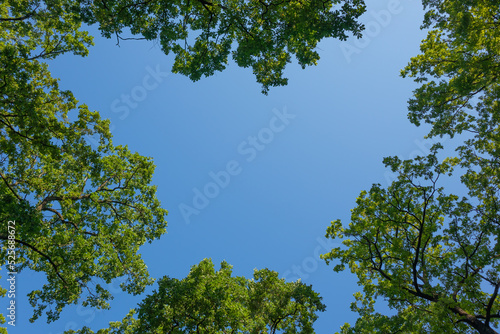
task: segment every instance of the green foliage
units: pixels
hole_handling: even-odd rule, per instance
[[[389,157],[384,162],[400,175],[387,189],[375,184],[368,192],[362,192],[352,213],[351,222],[348,227],[343,227],[340,221],[334,221],[327,231],[327,237],[344,239],[345,248],[338,247],[322,257],[328,262],[339,259],[333,270],[340,271],[347,266],[356,274],[364,294],[356,294],[357,301],[353,307],[361,316],[353,329],[344,328],[344,333],[384,333],[400,331],[404,333],[469,333],[472,327],[480,333],[494,333],[490,327],[498,326],[500,305],[497,295],[500,284],[500,259],[498,255],[498,236],[500,232],[497,212],[493,217],[483,209],[496,199],[493,194],[483,193],[485,197],[470,199],[445,193],[443,188],[437,186],[440,175],[450,175],[455,163],[449,160],[439,163],[434,152],[428,157],[405,161]],[[375,297],[381,297],[387,301],[390,308],[397,310],[397,315],[390,317],[374,313]]]
[[[325,307],[321,302],[321,297],[308,286],[298,281],[287,283],[274,272],[267,269],[255,270],[253,279],[232,276],[232,267],[225,262],[221,262],[221,267],[217,272],[209,258],[192,267],[187,277],[181,280],[164,277],[158,281],[158,289],[144,299],[137,309],[131,311],[122,322],[111,323],[108,329],[99,330],[97,334],[174,333],[313,333],[312,324],[317,318],[316,312],[324,311]],[[70,331],[66,334],[93,334],[91,330],[85,328],[76,332]]]
[[[499,148],[500,122],[498,71],[500,59],[499,1],[424,0],[423,4],[427,10],[423,27],[430,30],[421,45],[422,54],[413,58],[401,75],[413,77],[421,84],[409,102],[409,120],[418,126],[423,121],[432,125],[429,136],[453,136],[467,132],[468,136],[458,146],[456,156],[440,160],[437,154],[441,146],[436,144],[429,156],[401,162],[398,158],[385,158],[384,163],[400,176],[386,188],[374,184],[369,192],[362,192],[352,213],[350,226],[345,227],[337,220],[327,230],[327,237],[342,239],[345,247],[338,247],[322,257],[328,262],[337,260],[334,270],[339,271],[349,267],[357,276],[364,293],[355,294],[356,301],[351,308],[361,315],[353,328],[348,323],[341,328],[342,333],[497,333],[500,320],[500,303],[497,296],[500,286],[500,238],[499,208],[500,182]],[[466,189],[462,196],[447,193],[438,184],[439,177],[448,176]],[[376,298],[383,298],[396,313],[392,317],[375,312]]]
[[[416,81],[423,84],[414,92],[414,98],[409,101],[409,117],[412,123],[419,125],[422,120],[432,125],[431,136],[448,134],[452,136],[465,131],[476,132],[484,116],[480,111],[479,104],[498,99],[498,69],[500,65],[500,37],[499,4],[497,0],[472,0],[464,1],[424,0],[423,4],[427,9],[423,28],[430,29],[426,38],[421,45],[422,54],[412,58],[408,66],[402,71],[402,75],[414,77]]]
[[[43,287],[28,294],[34,310],[31,322],[46,313],[49,321],[57,320],[65,305],[81,302],[85,306],[106,308],[112,296],[103,285],[118,277],[128,277],[121,287],[129,293],[138,294],[152,281],[138,252],[140,246],[160,237],[166,230],[165,211],[156,197],[156,189],[151,183],[154,167],[152,160],[129,151],[127,147],[113,145],[107,121],[100,118],[99,113],[78,102],[71,92],[59,90],[58,79],[52,77],[49,70],[50,60],[64,53],[86,56],[93,38],[81,28],[82,23],[98,23],[103,36],[120,38],[124,28],[149,40],[159,40],[163,51],[176,54],[173,70],[196,80],[225,69],[230,52],[239,66],[252,68],[265,93],[272,86],[287,84],[282,72],[294,54],[302,67],[316,63],[319,57],[315,49],[319,41],[328,37],[345,39],[350,32],[358,38],[363,27],[356,20],[365,10],[362,0],[298,1],[285,2],[245,1],[132,1],[21,0],[1,2],[0,7],[0,196],[1,241],[0,265],[6,265],[7,220],[16,221],[15,237],[17,256],[15,271],[27,269],[45,273],[47,280]],[[237,291],[238,283],[246,304],[232,300],[230,313],[222,303],[223,313],[216,315],[222,326],[237,327],[235,314],[241,311],[248,320],[247,327],[294,332],[296,327],[309,334],[315,311],[325,308],[310,288],[297,283],[283,283],[273,272],[261,271],[256,274],[256,283],[247,282],[242,278],[227,279]],[[119,326],[124,333],[143,323],[130,316]],[[169,285],[176,289],[183,284],[164,278],[159,288]],[[98,138],[98,147],[91,147],[85,139],[89,137]],[[228,273],[225,264],[220,273]]]
[[[166,231],[166,210],[162,209],[151,184],[154,166],[150,159],[131,152],[125,147],[112,145],[107,121],[103,121],[97,113],[78,103],[70,91],[60,91],[56,78],[52,78],[45,61],[65,52],[85,56],[92,39],[85,32],[79,31],[80,20],[72,11],[79,2],[55,0],[43,3],[39,1],[3,2],[0,6],[0,134],[0,196],[2,203],[0,210],[0,237],[5,247],[8,234],[6,220],[15,220],[15,238],[17,249],[16,272],[27,268],[46,274],[47,281],[43,287],[29,294],[30,302],[35,309],[32,321],[40,317],[45,309],[49,322],[57,319],[64,306],[82,301],[83,305],[105,308],[112,297],[103,285],[118,277],[127,276],[122,288],[131,293],[141,293],[147,284],[151,284],[145,265],[137,253],[140,246],[157,238]],[[96,149],[87,144],[86,136],[97,136],[101,141]],[[1,265],[5,265],[7,257],[4,248],[0,258]]]
[[[0,297],[5,297],[6,293],[7,295],[7,290],[1,287],[0,288]],[[2,314],[0,314],[0,324],[5,324],[6,322],[5,316]],[[3,334],[7,334],[7,329],[4,327],[0,327],[0,333]],[[1,267],[0,269],[1,271]]]
[[[81,14],[86,23],[98,23],[103,36],[109,37],[116,36],[117,40],[126,39],[121,37],[126,27],[134,35],[139,35],[148,40],[157,40],[166,54],[174,52],[175,59],[172,69],[174,73],[184,74],[194,81],[198,80],[203,76],[209,76],[226,68],[230,53],[239,67],[252,67],[258,82],[262,84],[262,92],[267,94],[269,87],[286,85],[288,80],[282,76],[286,65],[291,62],[291,56],[295,55],[302,68],[309,65],[315,65],[320,57],[315,50],[319,41],[329,37],[345,40],[350,33],[359,38],[363,26],[355,20],[365,11],[364,1],[360,0],[313,0],[309,1],[251,0],[173,0],[138,1],[130,0],[94,1],[87,0],[82,2]]]

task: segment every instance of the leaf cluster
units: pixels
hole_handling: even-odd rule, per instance
[[[210,259],[205,259],[193,267],[185,279],[180,280],[166,276],[158,281],[158,289],[148,296],[120,322],[110,323],[110,328],[100,330],[96,334],[172,333],[314,333],[312,325],[317,318],[316,312],[325,310],[325,306],[321,303],[321,297],[308,286],[298,281],[288,283],[278,278],[278,274],[267,269],[255,270],[252,280],[232,275],[232,267],[225,262],[221,263],[220,269],[216,272]],[[91,329],[85,328],[77,332],[71,331],[67,334],[92,334]]]
[[[196,82],[203,76],[210,76],[225,69],[230,54],[238,66],[252,68],[257,80],[262,86],[262,92],[266,94],[270,87],[287,85],[287,80],[283,75],[284,70],[294,54],[302,68],[316,64],[320,56],[315,50],[319,41],[331,37],[345,40],[349,33],[360,38],[363,27],[356,19],[365,11],[364,1],[360,0],[312,0],[308,1],[294,0],[290,1],[276,0],[174,0],[153,0],[145,1],[123,0],[111,1],[83,1],[80,14],[85,22],[90,24],[97,23],[104,37],[116,36],[118,42],[123,39],[142,39],[158,41],[165,54],[174,53],[176,57],[171,71],[185,75]],[[123,37],[125,28],[135,37]]]
[[[423,0],[426,15],[422,29],[429,29],[427,37],[421,42],[421,54],[412,59],[401,75],[412,77],[420,84],[409,101],[409,120],[417,126],[424,122],[432,125],[428,137],[439,136],[459,137],[455,155],[443,159],[439,153],[443,145],[435,145],[428,156],[402,161],[397,158],[385,158],[384,163],[399,175],[387,188],[375,183],[369,191],[362,191],[352,212],[350,225],[344,227],[339,220],[333,222],[327,231],[328,238],[343,239],[344,247],[339,247],[322,256],[327,262],[336,261],[334,270],[339,271],[348,267],[357,277],[364,291],[355,295],[356,301],[351,308],[361,315],[354,326],[347,324],[341,328],[342,333],[497,333],[500,317],[500,303],[498,297],[500,286],[499,265],[500,235],[499,96],[498,77],[500,56],[499,1]],[[459,195],[446,192],[440,184],[444,177],[462,185],[465,191]],[[377,298],[383,299],[397,314],[389,316],[378,313],[375,307]]]
[[[113,145],[107,121],[101,119],[99,113],[78,102],[70,91],[60,90],[56,79],[51,76],[46,61],[66,52],[85,56],[91,39],[86,32],[80,31],[81,19],[71,12],[79,2],[61,1],[27,1],[3,2],[0,6],[0,134],[0,197],[2,202],[0,217],[4,223],[0,227],[0,239],[6,246],[9,233],[6,221],[16,220],[15,241],[17,248],[16,271],[27,269],[45,273],[47,280],[41,289],[29,293],[30,302],[34,308],[33,321],[46,312],[49,322],[57,319],[65,305],[80,302],[91,307],[106,308],[112,296],[105,288],[105,284],[118,277],[128,277],[121,288],[131,293],[140,293],[152,281],[138,252],[140,245],[158,238],[166,231],[165,211],[156,197],[156,187],[151,184],[154,166],[151,159],[129,151],[127,147]],[[99,138],[98,148],[88,144],[88,135]],[[1,265],[6,263],[7,255],[4,245],[0,258]]]

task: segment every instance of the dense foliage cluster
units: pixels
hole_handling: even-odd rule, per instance
[[[283,279],[278,279],[278,273],[266,269],[254,271],[253,279],[232,276],[232,270],[229,264],[222,262],[220,270],[215,271],[211,260],[206,259],[192,267],[187,277],[181,280],[165,277],[158,281],[158,289],[144,299],[137,309],[132,310],[121,322],[111,323],[109,329],[100,330],[96,334],[178,333],[314,333],[312,325],[317,318],[316,312],[325,310],[320,297],[308,286],[299,282],[286,283]],[[77,332],[70,331],[66,333],[90,334],[95,332],[85,328]],[[137,319],[133,317],[136,313]]]
[[[166,210],[161,207],[152,178],[155,167],[151,159],[132,152],[126,147],[113,145],[107,121],[102,119],[98,113],[79,103],[70,91],[61,90],[49,70],[50,61],[65,52],[86,57],[93,38],[82,28],[82,24],[98,24],[103,36],[123,39],[123,29],[148,40],[159,40],[164,53],[175,53],[174,70],[195,80],[224,69],[228,62],[228,55],[236,44],[233,56],[239,66],[252,68],[265,93],[272,86],[287,84],[282,71],[294,54],[302,66],[315,64],[320,56],[313,50],[320,40],[327,37],[346,38],[349,32],[358,35],[363,26],[355,20],[365,11],[362,0],[293,2],[265,1],[135,1],[18,0],[1,2],[0,10],[0,220],[16,222],[15,237],[10,234],[7,223],[0,226],[0,239],[4,246],[0,253],[0,265],[9,264],[8,237],[17,245],[15,267],[11,265],[10,271],[22,272],[25,268],[46,274],[46,283],[28,295],[34,310],[32,322],[45,312],[49,322],[57,320],[65,306],[77,303],[98,308],[107,308],[112,295],[104,287],[114,279],[123,276],[122,289],[133,294],[142,293],[147,285],[153,283],[138,252],[140,246],[159,238],[166,232]],[[316,317],[308,312],[297,326],[305,326]],[[98,140],[97,148],[88,144],[89,135]],[[276,289],[284,282],[275,279]]]
[[[335,267],[336,272],[347,266],[356,274],[364,292],[356,294],[356,303],[351,307],[361,315],[353,328],[347,323],[342,329],[342,333],[429,333],[495,333],[500,323],[500,301],[498,297],[500,286],[500,162],[500,106],[498,77],[500,62],[500,21],[498,1],[423,1],[426,11],[423,28],[430,29],[421,46],[422,53],[412,59],[401,75],[413,77],[421,84],[409,102],[409,120],[418,126],[422,121],[432,125],[429,136],[448,136],[457,138],[456,155],[442,159],[441,145],[435,145],[430,156],[404,161],[394,158],[386,158],[384,163],[400,176],[386,188],[376,184],[367,192],[362,192],[352,213],[350,225],[345,227],[338,221],[333,222],[327,233],[327,237],[344,239],[345,248],[337,248],[323,256],[326,261],[341,260]],[[397,313],[393,316],[386,316],[375,312],[375,297],[383,297]],[[455,182],[461,182],[466,190],[464,194],[450,194],[440,185],[447,176]]]
[[[174,53],[173,73],[181,73],[195,81],[225,69],[231,56],[239,67],[251,67],[265,94],[272,87],[287,84],[283,71],[294,55],[302,67],[318,63],[319,56],[315,49],[322,39],[332,37],[344,40],[350,35],[360,38],[363,25],[357,21],[366,8],[362,0],[213,0],[84,1],[68,0],[19,0],[0,3],[0,220],[16,222],[16,272],[27,269],[45,273],[46,283],[28,295],[34,310],[32,322],[46,313],[48,322],[57,320],[64,307],[79,302],[88,307],[107,308],[112,295],[103,287],[117,277],[126,277],[121,289],[137,295],[153,282],[138,252],[141,245],[159,238],[166,232],[166,210],[161,207],[152,178],[155,167],[151,159],[113,144],[107,121],[77,101],[70,91],[61,90],[49,70],[50,60],[64,53],[86,56],[93,41],[81,24],[97,24],[103,36],[120,40],[139,39],[158,41],[165,54]],[[423,27],[429,31],[421,46],[421,54],[411,59],[401,76],[413,78],[420,84],[409,102],[409,119],[414,125],[430,124],[429,137],[446,136],[453,138],[457,148],[453,156],[444,157],[442,144],[435,144],[428,156],[403,161],[395,157],[385,158],[384,164],[399,176],[387,187],[376,184],[359,195],[348,226],[334,220],[326,233],[330,238],[343,240],[343,245],[322,256],[337,272],[349,267],[363,288],[352,307],[360,316],[354,325],[344,324],[341,333],[497,333],[500,322],[500,217],[500,87],[497,80],[500,67],[500,3],[496,0],[422,0],[426,12]],[[253,279],[232,276],[232,268],[224,261],[217,272],[210,260],[202,260],[182,281],[166,276],[158,281],[158,288],[124,318],[97,333],[311,333],[317,312],[326,309],[317,293],[300,282],[287,283],[270,269],[255,271]],[[0,266],[8,265],[9,225],[0,224]],[[445,178],[461,183],[465,193],[456,194],[446,191]],[[394,312],[387,316],[376,311],[376,300],[382,298]],[[89,135],[99,140],[96,148],[88,144]],[[88,327],[76,333],[94,333]]]
[[[18,1],[0,4],[1,25],[0,34],[0,134],[0,195],[2,203],[0,213],[1,221],[16,220],[15,240],[18,245],[16,272],[28,269],[46,273],[47,281],[41,289],[31,292],[29,297],[35,311],[32,320],[37,319],[46,309],[49,321],[56,320],[64,306],[77,302],[79,298],[84,297],[83,304],[95,307],[107,307],[111,294],[102,286],[116,277],[127,276],[123,289],[138,294],[151,282],[145,265],[137,253],[139,246],[160,237],[166,229],[166,210],[162,209],[151,184],[154,166],[150,159],[131,152],[125,147],[113,145],[107,122],[101,119],[98,113],[77,102],[71,92],[59,90],[57,80],[50,75],[46,61],[66,52],[84,56],[93,39],[80,29],[81,21],[69,9],[74,3],[62,1],[51,1],[49,5],[30,1]],[[97,136],[101,142],[97,148],[91,147],[85,139],[90,135]],[[0,224],[0,239],[8,240],[7,224]],[[0,257],[3,266],[7,256],[4,250]]]
[[[82,8],[82,16],[87,23],[99,23],[100,31],[107,37],[116,36],[117,40],[131,38],[143,38],[149,40],[157,40],[166,54],[175,53],[175,60],[171,71],[183,74],[195,81],[204,76],[209,76],[226,68],[230,54],[239,67],[251,67],[265,94],[270,87],[286,85],[288,80],[282,76],[285,66],[291,62],[291,56],[295,55],[301,67],[316,65],[320,55],[315,51],[318,42],[325,38],[331,37],[345,40],[350,33],[359,38],[363,26],[356,20],[365,10],[364,2],[360,0],[312,0],[308,1],[294,0],[289,1],[273,0],[217,0],[213,1],[199,0],[188,1],[182,0],[162,0],[148,1],[115,0],[111,1],[84,1]],[[138,37],[122,37],[125,29],[133,35]]]

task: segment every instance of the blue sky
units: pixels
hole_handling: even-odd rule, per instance
[[[128,145],[131,150],[153,158],[157,167],[154,179],[162,205],[168,210],[168,233],[152,244],[144,246],[141,251],[152,277],[185,277],[191,266],[211,257],[216,266],[224,259],[234,266],[234,274],[251,277],[254,269],[268,268],[291,280],[300,279],[322,295],[328,310],[320,315],[315,327],[317,333],[334,333],[345,321],[354,322],[356,317],[349,309],[353,293],[359,290],[355,276],[347,272],[338,274],[317,257],[338,244],[323,237],[332,220],[340,218],[346,225],[358,194],[373,183],[387,184],[388,177],[382,163],[383,156],[398,155],[405,158],[426,152],[430,144],[422,139],[427,129],[412,126],[406,118],[407,101],[416,85],[409,79],[399,78],[399,72],[416,53],[424,34],[419,28],[423,18],[421,2],[413,0],[367,1],[367,13],[360,19],[368,26],[363,40],[342,42],[327,39],[318,46],[321,58],[317,66],[302,70],[295,61],[287,67],[288,86],[271,89],[268,96],[263,95],[250,69],[240,69],[232,62],[225,71],[194,83],[185,77],[168,73],[173,61],[152,42],[123,41],[119,48],[114,40],[100,38],[94,26],[89,28],[95,37],[95,45],[86,59],[67,54],[49,63],[52,75],[61,78],[60,87],[72,91],[77,99],[110,120],[115,144]],[[18,278],[19,304],[18,323],[8,332],[54,334],[86,325],[95,330],[106,327],[109,321],[121,320],[144,296],[130,296],[117,289],[119,281],[110,285],[115,297],[110,311],[97,311],[80,307],[68,307],[57,322],[47,325],[44,318],[31,325],[28,321],[32,311],[24,294],[42,285],[43,275],[23,272]]]

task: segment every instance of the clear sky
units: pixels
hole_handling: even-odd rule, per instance
[[[61,78],[60,88],[72,90],[77,99],[110,120],[115,144],[128,145],[131,150],[153,158],[157,167],[154,179],[163,207],[169,210],[167,234],[153,244],[144,246],[141,251],[152,276],[158,278],[166,275],[180,279],[186,276],[191,266],[211,257],[217,268],[223,259],[234,266],[234,274],[251,277],[254,268],[268,268],[291,280],[301,279],[320,293],[327,308],[315,324],[317,334],[334,333],[345,321],[354,322],[356,315],[349,310],[353,293],[361,289],[356,284],[356,277],[348,272],[337,274],[317,256],[339,244],[323,238],[331,220],[341,218],[346,225],[359,192],[374,183],[389,184],[381,159],[386,156],[398,155],[406,159],[426,152],[429,145],[422,140],[426,130],[411,125],[406,116],[407,101],[416,85],[411,80],[399,78],[399,72],[418,51],[424,33],[419,28],[423,18],[421,2],[414,0],[367,0],[367,13],[360,18],[367,26],[364,39],[347,41],[327,40],[318,46],[321,58],[317,66],[302,70],[295,61],[287,67],[288,86],[271,89],[268,96],[263,95],[250,69],[240,69],[232,62],[225,71],[195,83],[180,75],[168,74],[174,59],[166,55],[152,42],[122,41],[119,48],[114,40],[102,39],[94,27],[89,28],[96,38],[87,58],[65,55],[49,63],[53,76]],[[118,321],[145,296],[130,296],[118,289],[119,280],[110,286],[115,295],[110,311],[97,311],[74,306],[66,308],[60,320],[47,326],[44,317],[33,324],[28,323],[32,310],[27,301],[26,293],[41,286],[44,275],[25,272],[18,279],[19,317],[15,328],[9,327],[9,332],[58,334],[66,330],[88,326],[95,330],[106,327],[109,321]]]

